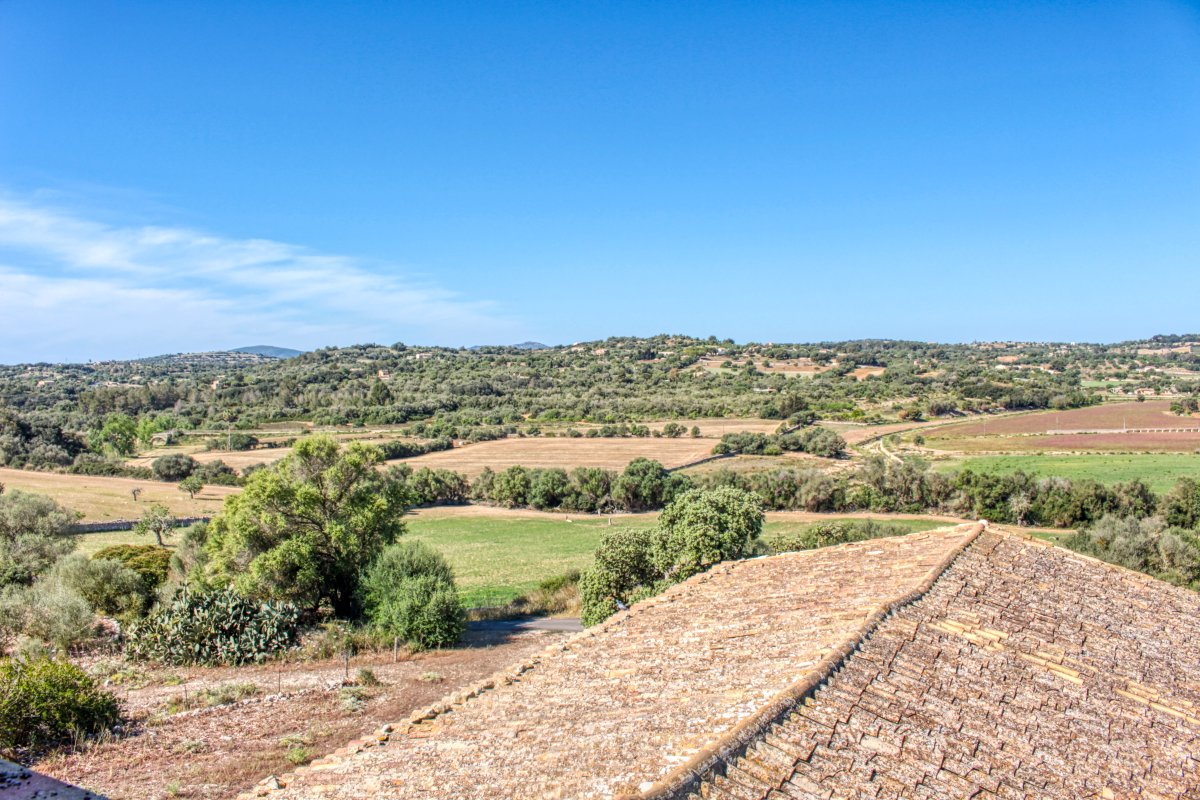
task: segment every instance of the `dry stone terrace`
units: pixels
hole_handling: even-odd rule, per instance
[[[926,590],[946,565],[980,530],[979,525],[962,527],[722,565],[630,610],[455,698],[280,779],[270,778],[249,795],[315,800],[354,798],[582,798],[636,795],[667,785],[690,759],[699,764],[714,743],[738,734],[798,683],[817,680],[828,672],[830,660],[841,660],[894,602]]]
[[[886,620],[814,696],[759,734],[750,747],[711,774],[696,796],[724,800],[813,800],[817,798],[1070,798],[1200,798],[1200,595],[1015,535],[988,531],[972,544],[924,597]]]

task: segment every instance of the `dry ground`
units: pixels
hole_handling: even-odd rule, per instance
[[[880,425],[865,425],[832,421],[823,421],[818,424],[836,431],[852,447],[869,440],[892,434],[923,428],[948,425],[946,420],[937,419],[918,422],[907,421]]]
[[[652,429],[660,428],[667,423],[673,421],[686,427],[690,431],[693,426],[699,427],[702,437],[718,439],[728,433],[743,432],[752,432],[768,434],[774,433],[781,424],[781,420],[775,420],[752,418],[741,418],[739,419],[707,419],[685,420],[665,420],[653,421],[644,423]]]
[[[1027,453],[1066,454],[1081,452],[1122,454],[1127,453],[1187,453],[1200,452],[1200,432],[1172,432],[1166,433],[1066,434],[1060,435],[1022,435],[1003,437],[967,437],[930,440],[927,445],[939,451],[977,455],[987,453]]]
[[[398,721],[445,695],[539,651],[561,634],[533,632],[474,646],[422,654],[393,663],[390,653],[354,657],[349,664],[351,679],[362,666],[370,669],[383,685],[366,689],[365,703],[356,711],[338,688],[346,672],[341,659],[295,664],[276,664],[238,668],[199,668],[150,671],[132,682],[141,688],[115,689],[136,721],[133,735],[77,753],[52,757],[33,765],[38,770],[117,800],[157,800],[168,797],[207,799],[231,797],[269,774],[289,771],[303,758],[322,755],[385,724]],[[168,715],[166,706],[187,694],[193,699],[206,688],[251,682],[260,693],[243,703]]]
[[[837,470],[848,468],[852,463],[848,460],[840,460],[823,458],[802,453],[788,452],[778,456],[742,455],[710,461],[682,470],[685,474],[696,476],[726,469],[739,473],[754,473],[782,469],[804,469]]]
[[[1027,434],[1044,434],[1051,430],[1118,429],[1124,427],[1189,427],[1200,428],[1200,419],[1176,416],[1169,411],[1169,401],[1145,401],[1107,404],[1063,411],[1047,411],[992,418],[984,417],[941,428],[934,436],[938,438],[953,438],[984,436],[1007,436]]]
[[[657,460],[668,468],[690,463],[709,456],[714,443],[709,439],[623,438],[613,439],[591,438],[510,438],[474,444],[403,460],[415,469],[422,467],[449,469],[474,477],[488,467],[496,471],[515,465],[536,468],[560,467],[569,470],[578,466],[599,467],[619,471],[635,458],[642,457]]]
[[[114,519],[137,519],[153,503],[161,503],[177,516],[209,516],[220,510],[225,497],[241,490],[235,487],[207,486],[193,500],[180,490],[176,484],[147,480],[60,474],[8,469],[0,469],[0,483],[8,488],[51,496],[61,504],[83,514],[83,521],[100,521]],[[139,501],[135,502],[129,492],[135,487],[143,489]]]
[[[271,464],[291,454],[291,447],[266,448],[243,451],[208,451],[199,446],[186,446],[184,447],[160,448],[147,451],[135,458],[129,459],[125,462],[132,466],[150,467],[156,458],[164,455],[181,454],[190,456],[200,463],[208,463],[219,460],[236,470],[240,471],[251,465],[262,463]]]

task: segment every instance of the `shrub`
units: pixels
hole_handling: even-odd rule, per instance
[[[101,549],[91,557],[96,560],[105,560],[118,562],[139,574],[143,582],[144,590],[147,594],[151,593],[167,580],[172,554],[170,549],[150,544],[145,545],[116,545]],[[189,534],[185,534],[185,540]]]
[[[193,593],[183,588],[170,603],[155,610],[148,618],[132,627],[128,633],[125,650],[130,659],[175,664],[221,664],[238,665],[250,662],[262,662],[297,643],[299,614],[295,606],[287,603],[257,602],[243,597],[230,589]]]
[[[253,449],[259,445],[258,439],[252,435],[239,432],[234,432],[221,437],[209,439],[205,442],[206,449],[212,451],[224,450],[239,451],[245,451]]]
[[[61,506],[51,498],[14,490],[0,494],[0,587],[12,584],[29,584],[59,558],[75,548],[69,533],[78,516]]]
[[[92,641],[97,636],[97,620],[89,603],[76,592],[67,588],[57,581],[40,580],[31,586],[9,586],[0,596],[0,634],[7,638],[21,635],[46,644],[63,653]]]
[[[0,752],[13,758],[21,751],[36,750],[46,747],[70,742],[81,736],[95,735],[115,725],[120,719],[120,711],[116,698],[99,688],[87,673],[69,662],[42,658],[29,661],[14,659],[0,659]]]
[[[1089,529],[1078,532],[1067,538],[1064,543],[1069,548],[1155,577],[1179,585],[1200,589],[1200,538],[1192,531],[1177,527],[1169,527],[1159,518],[1153,517],[1141,520],[1107,515]]]
[[[905,535],[909,531],[903,526],[869,520],[818,522],[798,532],[777,535],[763,541],[770,552],[777,553],[805,550],[884,537]]]
[[[75,459],[68,471],[73,474],[96,476],[123,477],[139,479],[152,479],[152,473],[149,468],[129,466],[122,460],[114,460],[92,453],[81,453]]]
[[[449,564],[441,554],[419,541],[401,541],[386,548],[372,563],[362,578],[363,606],[369,612],[388,600],[394,592],[396,587],[406,580],[427,575],[450,587],[454,587],[454,576]]]
[[[660,515],[657,527],[651,530],[629,529],[611,533],[603,539],[591,567],[582,575],[579,585],[584,625],[593,625],[605,619],[621,607],[661,592],[664,588],[705,570],[720,561],[745,557],[756,551],[763,520],[762,505],[755,495],[731,486],[707,490],[686,491]]]
[[[655,571],[650,557],[654,534],[649,529],[619,529],[604,536],[595,554],[594,562],[581,576],[579,586],[582,608],[582,621],[584,625],[592,626],[618,611],[618,602],[628,606],[633,593],[639,586],[657,583],[660,576]]]
[[[417,649],[451,645],[459,639],[465,627],[465,614],[455,589],[452,569],[441,554],[420,542],[404,541],[389,546],[375,559],[362,577],[362,601],[375,634],[401,638]]]
[[[371,611],[372,622],[380,632],[401,638],[417,649],[449,646],[457,642],[465,629],[466,617],[455,589],[434,575],[423,575],[402,580],[392,587],[387,598]]]
[[[178,482],[192,475],[199,463],[190,456],[183,454],[168,454],[155,459],[152,463],[150,468],[153,476],[156,480],[168,482]]]
[[[133,618],[139,615],[148,604],[150,594],[141,575],[118,561],[102,559],[90,559],[80,553],[72,553],[59,561],[48,574],[44,580],[58,583],[64,588],[77,594],[87,602],[93,611],[111,617]]]

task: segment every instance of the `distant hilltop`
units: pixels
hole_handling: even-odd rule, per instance
[[[506,347],[514,349],[530,351],[552,349],[549,345],[533,341],[527,341],[516,344],[495,346],[496,345],[475,345],[466,349],[473,351],[487,348],[498,347]]]
[[[273,358],[286,359],[301,355],[304,351],[288,348],[265,345],[256,345],[234,348],[228,352],[242,353],[263,356]]]

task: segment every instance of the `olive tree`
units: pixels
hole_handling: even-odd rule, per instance
[[[591,567],[580,577],[583,623],[590,625],[602,621],[620,608],[661,591],[666,587],[699,573],[722,561],[744,557],[755,552],[764,517],[760,500],[755,494],[726,486],[708,490],[691,490],[683,493],[663,511],[655,528],[647,530],[627,529],[612,533],[603,539]]]
[[[70,535],[71,529],[78,518],[77,514],[64,508],[50,497],[15,491],[0,493],[0,587],[12,584],[28,585],[59,558],[74,549],[74,542]]]
[[[223,511],[210,522],[207,533],[208,579],[233,586],[248,597],[289,601],[312,614],[325,602],[338,617],[352,617],[358,610],[357,598],[361,571],[387,546],[405,531],[401,518],[410,500],[404,484],[379,472],[376,467],[384,461],[379,448],[354,441],[343,450],[330,437],[316,437],[299,441],[290,455],[271,467],[256,472],[248,479],[243,493],[226,499]]]

